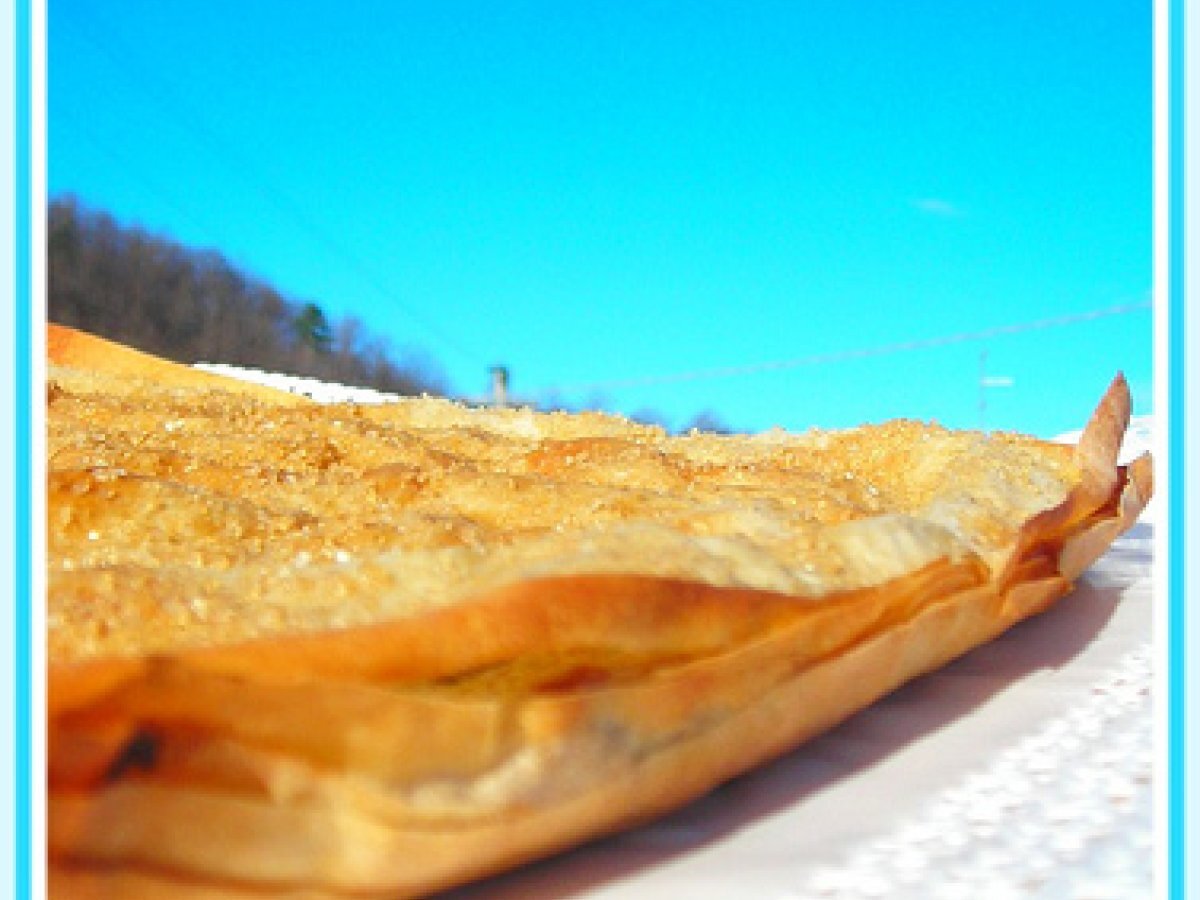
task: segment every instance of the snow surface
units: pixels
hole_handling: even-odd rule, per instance
[[[268,372],[256,369],[239,367],[226,364],[199,362],[194,367],[208,372],[259,384],[307,397],[321,403],[350,403],[373,404],[396,402],[401,399],[398,395],[385,393],[369,388],[349,386],[325,382],[312,378]]]

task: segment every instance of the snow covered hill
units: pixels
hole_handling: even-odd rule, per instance
[[[373,404],[395,402],[401,397],[369,388],[355,387],[325,382],[312,378],[274,373],[261,370],[218,363],[198,362],[193,366],[204,371],[258,384],[305,396],[322,403],[350,403]]]

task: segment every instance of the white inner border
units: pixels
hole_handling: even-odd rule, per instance
[[[44,385],[46,268],[45,262],[46,194],[46,0],[30,0],[31,33],[31,137],[31,283],[33,296],[31,348],[31,472],[34,484],[44,484]],[[1155,357],[1156,475],[1160,494],[1169,494],[1167,442],[1169,431],[1167,389],[1171,365],[1167,349],[1166,305],[1169,265],[1167,241],[1169,184],[1167,98],[1169,67],[1168,0],[1154,0],[1154,207]],[[1165,771],[1167,744],[1167,698],[1165,573],[1168,562],[1165,515],[1157,526],[1155,575],[1158,592],[1156,627],[1156,726],[1158,770]],[[45,603],[34,603],[32,608],[31,661],[31,774],[45,771]],[[45,897],[45,794],[35,786],[31,793],[31,886],[33,897]],[[44,557],[45,513],[44,493],[32,490],[31,552],[31,586],[34,598],[45,597]],[[1167,896],[1167,780],[1159,777],[1156,781],[1156,844],[1157,896]],[[1194,5],[1188,12],[1185,38],[1185,81],[1189,97],[1200,97],[1200,16]],[[1194,392],[1197,380],[1195,353],[1200,352],[1200,316],[1188,317],[1183,380]],[[1194,813],[1198,788],[1191,778],[1186,799],[1189,842],[1187,857],[1200,860],[1200,842]],[[1200,187],[1191,177],[1185,200],[1186,233],[1195,234],[1200,223]],[[1174,500],[1187,503],[1191,559],[1200,559],[1195,510],[1196,487],[1189,497]],[[1200,645],[1200,616],[1190,615],[1186,647],[1191,650]],[[1186,146],[1198,146],[1195,116],[1186,125]],[[1189,306],[1200,302],[1191,278],[1184,289]],[[1187,446],[1197,445],[1197,416],[1191,416]],[[1197,595],[1197,577],[1193,568],[1188,573],[1187,596]],[[1195,716],[1188,715],[1187,746],[1194,746]],[[1190,693],[1196,684],[1188,671],[1183,676]]]

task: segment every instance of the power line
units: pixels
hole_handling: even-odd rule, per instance
[[[852,349],[812,355],[786,360],[735,366],[709,368],[678,373],[557,385],[525,392],[529,396],[540,398],[557,394],[637,388],[657,385],[743,376],[929,349],[1034,331],[1080,324],[1104,318],[1137,312],[1152,308],[1151,300],[1124,303],[1080,313],[1074,313],[1027,322],[997,326],[981,330],[865,348]]]
[[[73,131],[95,150],[106,156],[121,169],[131,171],[135,168],[130,158],[110,143],[98,137],[95,131],[83,125],[77,116],[59,111],[55,114],[59,122],[65,121]],[[146,178],[144,174],[139,173],[132,179],[143,192],[148,193],[173,210],[183,220],[190,223],[197,231],[202,233],[206,227],[195,217],[194,212],[168,190],[164,189],[161,183]]]
[[[136,56],[109,34],[100,39],[90,28],[72,28],[77,35],[82,35],[93,48],[105,56],[114,69],[132,78],[131,71],[137,69],[136,89],[142,96],[151,98],[169,115],[199,138],[209,153],[254,187],[276,210],[316,241],[331,255],[338,257],[372,288],[413,323],[446,348],[467,361],[476,362],[482,357],[464,347],[460,342],[398,300],[395,293],[373,269],[309,216],[292,198],[256,173],[253,163],[226,141],[195,113],[195,104],[185,104],[166,87],[161,78],[156,78],[136,63]],[[186,117],[178,114],[180,109],[189,109],[192,113]]]

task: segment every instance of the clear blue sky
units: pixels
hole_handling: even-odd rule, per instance
[[[243,2],[55,0],[49,4],[49,189],[193,246],[213,248],[294,299],[318,302],[331,317],[358,316],[372,332],[430,358],[460,395],[483,394],[492,363],[509,365],[516,395],[568,384],[561,401],[658,412],[674,427],[706,408],[737,429],[837,427],[902,415],[974,428],[979,422],[979,362],[1015,383],[987,391],[987,426],[1049,435],[1077,427],[1117,368],[1130,377],[1139,413],[1150,412],[1152,353],[1150,311],[910,351],[742,374],[621,386],[617,382],[871,349],[1147,302],[1152,288],[1151,6],[1149,2],[519,2]]]

